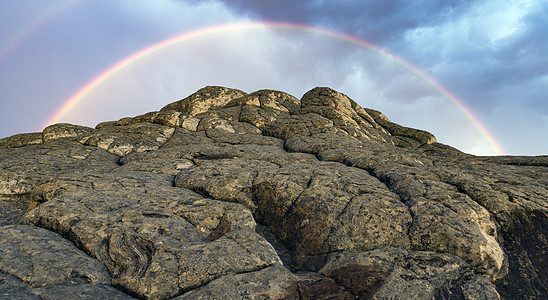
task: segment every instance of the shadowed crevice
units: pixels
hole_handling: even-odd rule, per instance
[[[293,282],[288,289],[287,294],[283,299],[288,300],[323,299],[372,299],[375,294],[385,281],[389,273],[389,270],[382,270],[372,266],[355,264],[342,267],[325,272],[322,277],[312,278],[310,277],[300,281]]]

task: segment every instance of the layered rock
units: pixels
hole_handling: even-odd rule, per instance
[[[438,143],[432,134],[393,123],[379,111],[363,108],[345,95],[328,88],[315,88],[299,99],[279,91],[263,90],[248,94],[238,90],[219,87],[207,87],[186,98],[140,116],[102,123],[95,128],[56,123],[40,133],[22,134],[0,140],[0,277],[0,294],[11,297],[60,298],[235,299],[308,299],[321,298],[348,299],[488,299],[541,298],[548,293],[548,268],[545,251],[548,247],[548,157],[476,157]]]

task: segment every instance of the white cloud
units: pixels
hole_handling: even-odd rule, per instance
[[[246,30],[224,31],[182,41],[146,57],[122,70],[89,94],[63,121],[93,126],[100,121],[116,119],[130,115],[135,115],[158,109],[170,102],[180,99],[207,85],[221,85],[240,89],[249,92],[265,88],[282,90],[299,97],[314,86],[328,86],[347,94],[363,106],[381,110],[394,121],[406,126],[416,127],[431,131],[443,141],[464,150],[484,154],[493,152],[478,132],[447,98],[421,77],[390,58],[366,47],[354,45],[345,40],[307,31],[292,29],[255,28]]]
[[[428,24],[407,31],[402,42],[404,46],[400,47],[411,60],[433,72],[434,76],[440,78],[445,82],[464,80],[460,88],[465,89],[467,84],[469,88],[496,88],[498,84],[506,84],[508,79],[516,76],[515,72],[508,72],[511,67],[529,69],[526,61],[522,60],[530,49],[529,44],[536,43],[537,39],[523,39],[523,35],[530,35],[531,28],[536,28],[543,24],[548,25],[548,20],[536,20],[526,25],[527,19],[543,10],[530,2],[518,1],[506,1],[492,0],[490,1],[480,1],[469,7],[467,11],[452,16],[437,23]],[[548,49],[548,44],[543,46]]]

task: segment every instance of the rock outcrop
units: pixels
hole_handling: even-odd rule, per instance
[[[328,88],[315,88],[299,99],[279,91],[263,90],[248,94],[238,90],[219,87],[207,87],[184,99],[167,105],[159,111],[99,124],[94,128],[65,124],[50,125],[41,133],[19,134],[0,141],[0,298],[57,299],[63,298],[100,299],[500,299],[543,299],[548,292],[548,157],[477,157],[438,143],[431,133],[394,124],[380,112],[362,107],[345,95]]]

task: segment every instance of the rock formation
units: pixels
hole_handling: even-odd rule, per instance
[[[0,298],[43,299],[419,299],[544,299],[548,293],[548,157],[477,157],[438,143],[429,132],[396,125],[378,111],[363,108],[345,95],[328,88],[315,88],[299,99],[279,91],[263,90],[248,94],[238,90],[219,87],[207,87],[184,99],[167,105],[159,111],[99,124],[94,128],[65,124],[51,125],[39,133],[22,134],[0,139]]]

